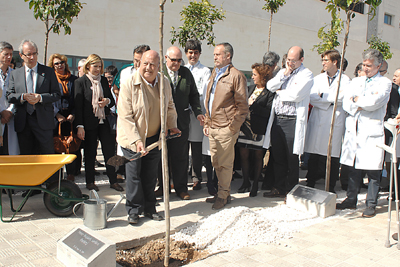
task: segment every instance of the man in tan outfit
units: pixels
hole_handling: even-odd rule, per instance
[[[156,51],[150,50],[143,54],[139,70],[137,71],[122,84],[119,97],[118,106],[117,141],[122,148],[123,153],[125,157],[130,157],[138,153],[142,153],[143,157],[126,164],[126,208],[128,215],[128,222],[131,224],[137,224],[141,213],[153,220],[161,220],[164,218],[157,213],[155,208],[156,200],[154,191],[157,177],[157,169],[160,159],[160,150],[156,148],[150,151],[146,151],[147,146],[159,140],[161,126],[160,105],[160,95],[159,80],[164,77],[165,99],[166,129],[169,129],[171,134],[181,133],[177,127],[177,116],[174,103],[172,99],[171,89],[167,78],[162,76],[158,73],[160,60],[159,54]]]
[[[209,137],[211,157],[212,164],[216,171],[218,179],[218,193],[216,197],[206,199],[206,201],[213,204],[212,209],[220,209],[230,202],[230,187],[232,176],[234,156],[234,146],[238,137],[240,128],[246,117],[249,111],[247,100],[247,85],[245,75],[232,66],[233,48],[229,43],[219,43],[214,50],[214,61],[215,67],[212,73],[208,84],[205,103],[206,111],[206,115],[204,127],[204,134]]]

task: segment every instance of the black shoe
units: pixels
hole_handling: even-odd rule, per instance
[[[112,184],[111,183],[110,188],[115,189],[115,190],[121,192],[125,190],[117,183],[113,183],[115,184]]]
[[[362,217],[365,217],[370,218],[375,216],[376,214],[375,208],[373,207],[367,207],[362,214]]]
[[[105,165],[96,160],[95,162],[95,166],[98,167],[105,167]]]
[[[286,197],[286,194],[279,191],[278,189],[274,188],[269,192],[265,192],[263,193],[263,197],[270,198],[282,198]]]
[[[215,203],[215,202],[218,197],[216,194],[215,196],[210,198],[206,198],[206,202],[209,203]],[[231,201],[231,196],[228,196],[227,199],[227,203],[228,205]]]
[[[201,190],[202,186],[200,181],[196,182],[194,182],[193,186],[193,190]]]
[[[138,214],[132,214],[128,216],[128,223],[131,224],[137,224],[139,220],[139,218]]]
[[[144,216],[156,221],[160,221],[165,219],[160,215],[157,213],[145,213]]]
[[[35,195],[41,194],[41,190],[32,190],[31,195],[30,193],[30,197],[34,196]],[[25,191],[22,195],[22,197],[26,197],[29,191],[28,189],[27,191]]]
[[[249,194],[250,197],[256,197],[257,195],[258,187],[258,183],[253,183],[252,189],[251,190]]]
[[[311,188],[315,188],[315,182],[311,182],[307,181],[306,186]]]
[[[352,202],[347,199],[346,199],[341,203],[337,203],[336,205],[336,209],[340,210],[349,209],[354,209],[352,210],[356,209],[356,203]]]
[[[392,238],[396,241],[398,241],[398,233],[394,233],[392,236]]]
[[[239,189],[238,188],[237,193],[243,193],[250,192],[250,190],[251,184],[249,183],[243,182]]]
[[[261,191],[262,190],[271,190],[274,188],[272,186],[265,184],[267,183],[262,183]]]
[[[88,190],[92,190],[99,191],[99,189],[94,183],[90,183],[86,185],[86,187]]]
[[[95,172],[95,176],[99,176],[100,174],[100,172],[96,171]]]

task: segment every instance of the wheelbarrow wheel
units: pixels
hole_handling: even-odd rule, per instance
[[[67,180],[61,180],[60,187],[60,197],[55,196],[44,192],[44,203],[47,209],[53,214],[60,217],[65,217],[70,216],[73,212],[73,207],[78,202],[67,200],[70,198],[82,198],[82,193],[80,189],[76,184],[71,181]],[[47,189],[58,195],[58,189],[59,183],[58,181],[50,184]]]

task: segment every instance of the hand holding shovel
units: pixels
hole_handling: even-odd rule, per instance
[[[131,161],[137,160],[138,159],[148,154],[148,152],[159,146],[160,141],[158,141],[153,143],[145,148],[143,148],[143,144],[144,143],[140,142],[142,147],[138,146],[138,151],[139,152],[132,156],[127,158],[127,157],[116,155],[110,158],[107,162],[108,165],[113,166],[116,168],[116,172],[119,168],[119,167]],[[165,138],[168,139],[166,140],[178,137],[182,134],[180,132],[175,134],[169,135]]]

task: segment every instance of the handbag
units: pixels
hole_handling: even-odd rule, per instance
[[[255,133],[254,132],[252,129],[249,116],[247,116],[244,122],[241,126],[240,131],[245,135],[247,139],[255,141],[259,141],[262,139],[262,135],[259,135]]]
[[[70,135],[68,136],[63,136],[61,132],[61,124],[63,123],[59,123],[58,136],[53,137],[54,144],[54,148],[56,153],[64,153],[69,154],[77,151],[80,147],[81,141],[73,131],[73,126],[71,121],[71,128]]]

